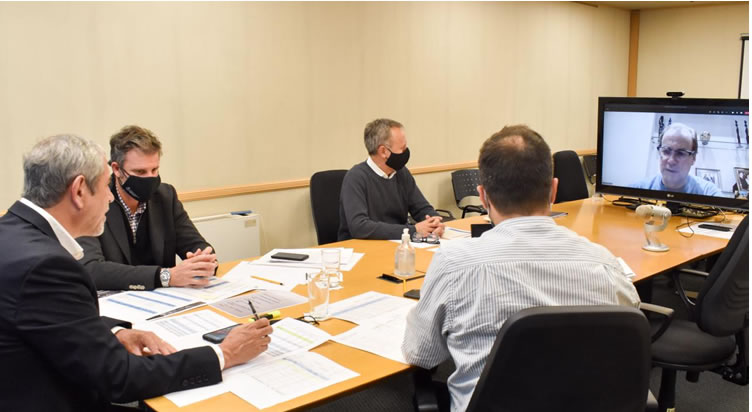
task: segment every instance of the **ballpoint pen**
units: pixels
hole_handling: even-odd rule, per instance
[[[253,316],[255,320],[259,320],[259,317],[255,309],[251,300],[249,299],[248,301],[250,308],[252,311]]]

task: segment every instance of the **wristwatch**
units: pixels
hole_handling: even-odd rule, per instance
[[[162,287],[169,287],[169,283],[171,278],[171,274],[169,270],[170,269],[164,268],[160,270],[159,276]]]

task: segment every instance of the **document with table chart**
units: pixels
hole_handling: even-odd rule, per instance
[[[401,349],[406,329],[406,320],[407,314],[417,302],[412,302],[412,305],[406,305],[394,310],[364,321],[354,328],[333,337],[333,341],[378,355],[395,361],[407,364]]]
[[[399,311],[407,307],[410,308],[415,305],[415,301],[403,298],[372,291],[371,291],[333,303],[329,305],[329,312],[330,316],[359,324],[386,313],[394,311]]]
[[[223,312],[236,317],[248,317],[253,314],[249,304],[250,301],[259,315],[268,312],[308,302],[308,298],[292,292],[275,290],[268,291],[260,291],[224,300],[211,304],[211,306]]]
[[[272,326],[271,342],[266,351],[247,363],[222,372],[223,382],[209,387],[186,390],[164,395],[168,399],[180,407],[216,396],[230,390],[230,383],[235,383],[235,387],[240,387],[253,385],[253,381],[249,381],[251,375],[240,373],[241,370],[274,361],[301,352],[305,352],[329,340],[331,336],[327,332],[306,323],[290,318],[285,318]],[[159,330],[170,330],[171,340],[165,339],[174,346],[181,345],[181,349],[185,348],[184,343],[189,340],[185,337],[176,337],[190,328],[195,333],[198,328],[193,325],[204,322],[203,315],[201,321],[188,317],[193,314],[181,315],[182,319],[169,318],[158,322],[162,323],[158,326],[145,327],[161,336]],[[235,323],[226,319],[227,324],[202,332],[197,336]],[[212,311],[212,315],[206,315],[206,318],[215,319],[215,317],[224,318]],[[195,346],[201,346],[210,345],[201,339]],[[182,332],[172,332],[171,330],[184,331]],[[172,321],[169,323],[163,323],[168,320]],[[196,342],[194,337],[191,342]]]
[[[151,291],[125,291],[120,293],[112,294],[99,298],[99,307],[101,315],[134,323],[148,319],[168,312],[177,313],[177,311],[186,310],[196,306],[202,304],[199,300],[192,297],[182,295],[178,293],[173,293],[173,289],[159,289]]]
[[[295,353],[286,357],[263,363],[234,368],[227,375],[227,385],[233,393],[260,409],[266,408],[360,375],[317,353],[304,351]]]

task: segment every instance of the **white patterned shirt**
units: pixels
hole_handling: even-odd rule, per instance
[[[435,254],[425,278],[418,305],[409,312],[402,350],[408,363],[430,369],[451,357],[457,368],[448,380],[452,411],[462,411],[466,409],[499,330],[508,317],[525,308],[538,306],[619,304],[638,307],[639,296],[614,256],[605,247],[593,243],[570,230],[556,224],[552,218],[543,215],[506,219],[478,238],[457,240],[442,246]]]

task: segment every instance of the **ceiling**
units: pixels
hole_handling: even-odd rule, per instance
[[[663,8],[689,7],[698,6],[748,3],[745,1],[579,1],[575,3],[578,3],[597,7],[602,6],[606,6],[628,10],[654,9]]]

